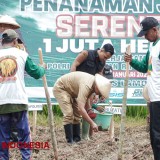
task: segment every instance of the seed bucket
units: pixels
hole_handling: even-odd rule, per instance
[[[97,114],[95,119],[94,120],[97,125],[102,127],[103,130],[107,130],[110,126],[111,120],[113,114],[110,112],[105,112],[101,113],[97,112],[96,114]]]

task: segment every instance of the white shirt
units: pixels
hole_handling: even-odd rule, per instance
[[[147,82],[148,93],[149,95],[151,103],[152,102],[156,101],[160,101],[160,39],[155,43],[154,43],[151,45],[149,50],[150,54],[149,60],[148,63]]]
[[[8,103],[13,104],[28,104],[28,98],[26,94],[25,88],[24,77],[24,73],[26,60],[28,56],[29,55],[25,52],[16,48],[11,47],[13,48],[0,49],[0,105]]]

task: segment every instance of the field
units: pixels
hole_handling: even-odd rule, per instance
[[[109,140],[109,131],[99,131],[98,133],[94,133],[94,137],[88,141],[84,140],[80,142],[71,145],[66,143],[62,123],[61,125],[62,119],[60,118],[56,119],[55,129],[58,147],[59,160],[117,160],[119,142],[120,120],[119,116],[118,118],[115,118],[115,135],[113,143]],[[153,155],[152,150],[150,145],[148,128],[147,126],[146,119],[132,118],[127,118],[126,124],[125,137],[123,148],[124,152],[124,160],[153,160]],[[49,128],[46,123],[47,119],[42,118],[38,117],[38,121],[37,132],[36,136],[32,135],[33,142],[49,142],[50,149],[46,150],[42,149],[38,150],[39,149],[33,149],[32,160],[53,160],[54,156],[53,151],[51,145],[51,141]],[[16,149],[12,149],[10,153],[11,156],[11,160],[20,160],[20,152]],[[32,117],[30,117],[31,128],[32,130]]]

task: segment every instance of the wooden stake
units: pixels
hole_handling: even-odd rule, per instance
[[[128,86],[129,70],[129,62],[126,62],[126,75],[124,83],[124,92],[123,99],[122,110],[121,119],[120,134],[119,146],[118,155],[118,160],[123,160],[123,144],[124,140],[125,128],[126,114],[126,110],[127,96]],[[128,47],[126,49],[126,54],[131,55],[131,49],[129,44]]]
[[[43,79],[43,83],[45,91],[47,102],[48,108],[49,124],[50,125],[51,137],[53,149],[54,150],[55,160],[58,160],[58,156],[57,143],[55,134],[54,125],[54,116],[53,114],[51,101],[49,93],[48,88],[46,77],[45,75],[41,78]],[[43,59],[42,50],[40,47],[38,50],[40,60],[40,64],[43,64]]]
[[[37,110],[33,111],[33,136],[37,135],[36,134],[36,128],[37,116],[37,111],[35,111]]]
[[[111,142],[115,141],[114,140],[114,112],[111,119],[111,121],[109,129],[109,134]],[[110,105],[112,111],[112,101],[109,101],[109,105]]]

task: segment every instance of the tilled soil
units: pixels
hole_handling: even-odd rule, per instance
[[[109,135],[108,131],[99,131],[98,133],[94,133],[94,137],[90,140],[83,140],[77,143],[71,145],[66,143],[63,129],[62,127],[60,128],[56,128],[56,135],[58,147],[58,150],[59,160],[118,160],[119,137],[119,127],[115,128],[115,137],[113,142],[109,139]],[[123,146],[123,152],[124,150],[123,159],[126,160],[153,160],[153,155],[149,139],[149,132],[146,131],[146,126],[140,126],[142,127],[126,128],[124,141]],[[32,140],[35,142],[49,142],[49,147],[51,148],[46,150],[44,149],[34,149],[33,152],[32,156],[32,160],[53,160],[54,158],[54,154],[53,149],[51,145],[50,131],[48,127],[37,127],[37,132],[36,136],[32,136]],[[10,154],[11,160],[20,160],[21,158],[20,153],[18,149],[11,149]]]

